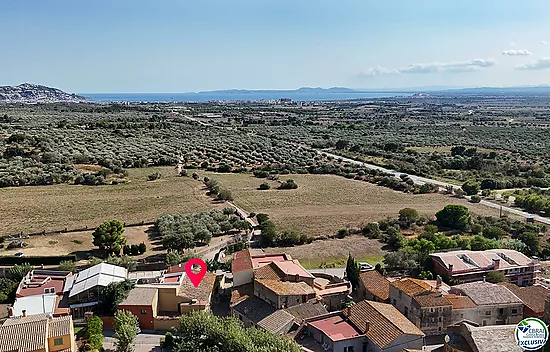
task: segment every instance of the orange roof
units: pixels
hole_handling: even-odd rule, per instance
[[[426,283],[421,280],[410,278],[406,278],[394,281],[389,284],[411,297],[413,297],[423,293],[427,291],[434,291],[433,287]]]
[[[516,285],[509,283],[500,283],[500,285],[504,286],[519,298],[524,304],[526,306],[534,312],[538,314],[544,314],[545,306],[545,299],[550,295],[550,291],[544,287],[540,285],[536,285],[525,287],[519,287]]]
[[[247,270],[251,270],[253,268],[251,258],[250,250],[248,249],[244,249],[244,250],[237,252],[236,251],[233,255],[232,263],[232,272],[233,274]]]
[[[419,305],[421,307],[431,307],[452,306],[451,302],[439,292],[433,292],[428,294],[418,295],[413,298]]]
[[[348,316],[349,320],[363,333],[365,333],[367,321],[369,324],[369,329],[366,333],[369,338],[381,349],[383,349],[404,334],[408,334],[422,336],[426,335],[404,316],[393,306],[388,304],[364,300],[350,307],[349,314],[347,309],[343,310],[343,314]]]
[[[367,290],[375,296],[384,301],[389,300],[389,290],[390,282],[382,275],[378,271],[374,270],[370,270],[360,274],[360,279],[363,284]]]
[[[276,280],[259,279],[254,281],[261,284],[270,290],[279,295],[302,295],[315,294],[314,289],[305,282],[292,282]]]
[[[454,294],[446,294],[448,295],[444,295],[446,299],[450,301],[453,309],[462,309],[475,308],[477,307],[475,303],[467,296],[461,296]]]

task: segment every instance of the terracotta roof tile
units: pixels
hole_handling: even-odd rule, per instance
[[[216,280],[216,275],[211,273],[207,272],[204,277],[200,283],[196,288],[191,282],[187,275],[183,278],[180,286],[178,292],[178,296],[187,298],[192,299],[196,299],[200,302],[209,302]]]
[[[294,306],[284,309],[289,313],[294,316],[296,321],[299,323],[304,319],[324,314],[328,313],[327,309],[323,305],[322,303],[315,300],[309,300],[311,301]]]
[[[374,270],[369,270],[371,271],[364,272],[360,274],[360,279],[363,284],[367,290],[375,296],[384,301],[389,300],[389,290],[390,282],[382,275],[378,271]]]
[[[231,293],[230,306],[231,306],[245,299],[254,295],[254,284],[252,283],[248,283],[234,288]]]
[[[25,317],[11,318],[7,319],[0,328],[0,351],[10,351],[27,352],[46,349],[47,341],[47,337],[55,337],[71,335],[72,323],[72,318],[69,316],[58,317],[49,319],[43,314],[38,314]]]
[[[233,274],[247,270],[252,270],[253,266],[251,258],[250,250],[248,249],[244,249],[244,250],[237,252],[236,251],[233,255],[231,266],[232,264],[232,272]]]
[[[420,307],[432,307],[451,306],[452,304],[445,296],[438,292],[435,292],[422,295],[418,295],[413,298],[418,303]]]
[[[426,292],[427,291],[434,291],[434,288],[430,285],[426,283],[421,280],[410,278],[406,278],[394,281],[389,284],[411,297],[413,297]]]
[[[261,284],[270,290],[277,294],[282,295],[302,295],[315,294],[314,289],[305,282],[294,282],[274,280],[259,279],[254,281]]]
[[[530,286],[526,287],[519,287],[516,285],[509,283],[501,283],[500,285],[504,286],[520,299],[525,305],[534,312],[538,314],[544,314],[545,299],[550,295],[550,291],[544,287],[539,285]]]
[[[461,296],[453,294],[449,294],[444,296],[451,302],[453,310],[454,309],[462,309],[475,308],[477,307],[475,303],[467,296]]]
[[[461,294],[467,295],[475,304],[480,305],[508,304],[513,303],[523,303],[520,299],[504,286],[481,281],[479,282],[472,282],[453,286],[450,293]]]
[[[294,320],[294,316],[284,310],[277,310],[267,303],[256,297],[248,297],[248,298],[238,303],[232,307],[237,312],[262,328],[273,333],[280,333],[280,334],[288,332],[286,328],[290,328]]]
[[[367,335],[381,350],[404,334],[418,335],[424,337],[424,333],[420,330],[394,307],[388,304],[364,300],[352,306],[351,305],[349,319],[363,334],[366,330],[366,323],[369,322],[369,328]],[[347,315],[348,310],[346,309],[342,312]]]
[[[57,337],[69,335],[71,334],[72,320],[70,316],[63,316],[61,317],[55,317],[48,321],[48,337]]]
[[[266,265],[254,270],[254,278],[257,279],[262,279],[279,280],[284,278],[284,273],[280,272],[279,268],[273,263],[269,263],[271,264]]]
[[[154,298],[157,294],[158,290],[156,288],[148,287],[140,287],[138,286],[130,291],[126,299],[119,304],[119,306],[148,306],[152,305]]]

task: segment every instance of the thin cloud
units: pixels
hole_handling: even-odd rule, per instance
[[[543,40],[541,42],[543,45],[547,45],[548,43],[548,42]]]
[[[533,54],[529,51],[527,50],[517,50],[513,49],[511,50],[504,50],[502,51],[502,55],[513,56],[528,56]]]
[[[550,68],[550,57],[545,57],[547,58],[541,58],[534,61],[528,62],[524,64],[514,66],[518,70],[541,70]]]
[[[516,43],[512,41],[508,44],[511,46],[516,46]]]
[[[412,64],[406,67],[395,69],[391,69],[378,66],[379,67],[369,68],[359,73],[362,76],[374,76],[394,74],[425,74],[443,72],[453,73],[470,72],[475,72],[487,67],[494,66],[497,62],[491,58],[486,59],[475,59],[468,61],[464,61],[448,62],[444,63],[440,62],[424,63]]]

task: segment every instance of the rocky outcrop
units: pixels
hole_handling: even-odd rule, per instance
[[[0,86],[0,103],[44,103],[67,102],[85,102],[89,99],[74,94],[70,94],[58,89],[29,83],[25,83],[17,86]]]

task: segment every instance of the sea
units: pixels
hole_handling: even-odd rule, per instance
[[[365,99],[387,98],[394,97],[403,97],[412,95],[414,93],[386,92],[329,92],[311,93],[289,92],[273,91],[249,92],[211,92],[189,93],[86,93],[78,94],[97,102],[197,102],[220,101],[246,101],[269,100],[277,100],[283,98],[288,98],[294,101],[331,101],[342,100]]]

